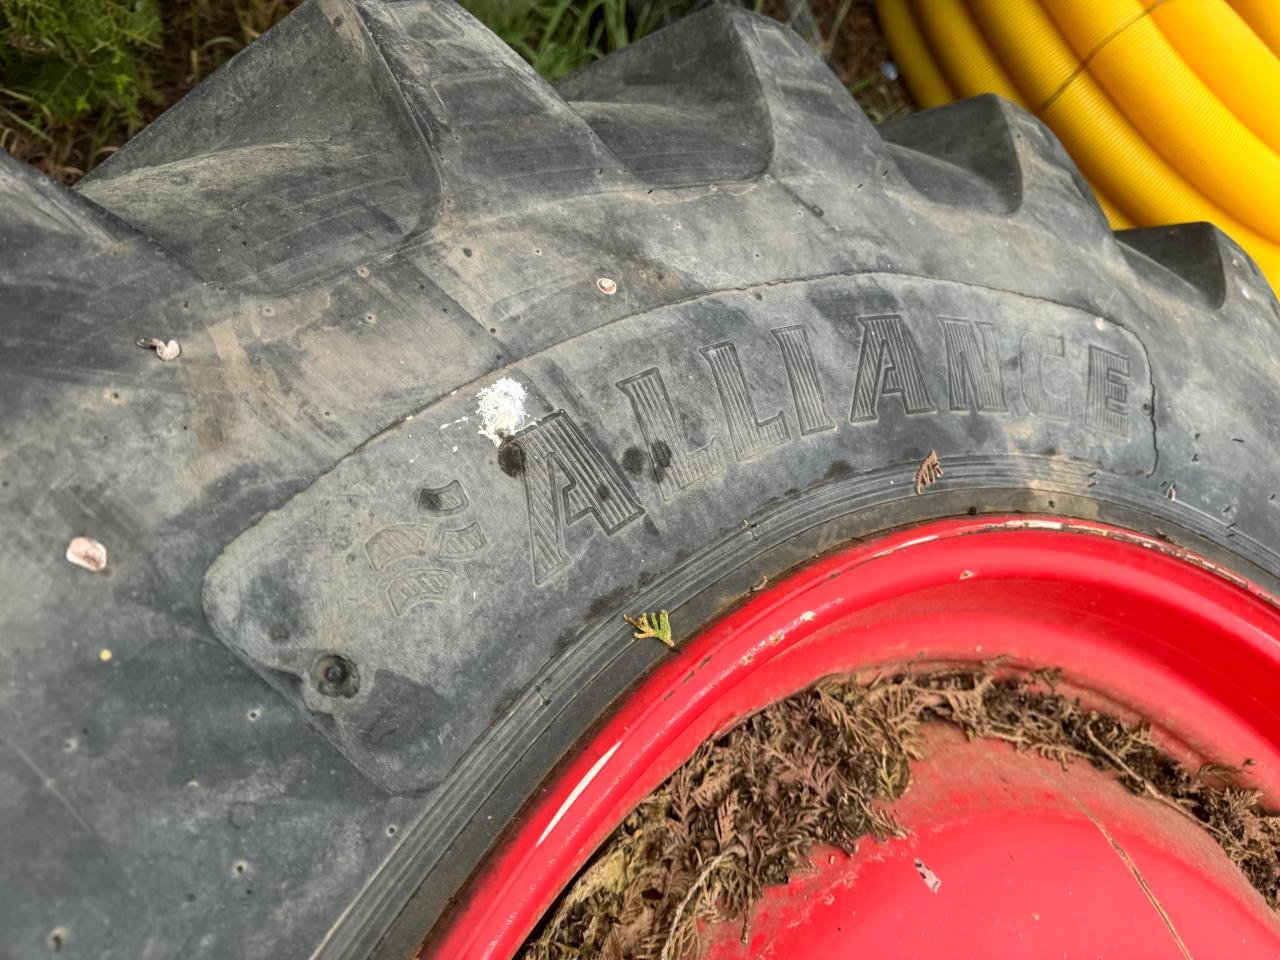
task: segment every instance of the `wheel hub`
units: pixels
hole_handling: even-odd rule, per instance
[[[756,596],[691,642],[639,687],[511,832],[466,897],[466,904],[424,957],[509,958],[587,858],[638,801],[686,759],[703,740],[823,676],[904,664],[1002,661],[1014,667],[1063,669],[1069,689],[1091,707],[1154,720],[1160,748],[1193,770],[1206,760],[1235,764],[1273,807],[1280,794],[1280,616],[1273,599],[1260,588],[1161,541],[1094,523],[1022,517],[941,521],[899,532],[826,558]],[[893,809],[909,835],[883,845],[864,839],[851,858],[831,849],[813,852],[814,869],[769,892],[753,912],[745,944],[740,921],[709,931],[713,957],[827,957],[840,950],[988,954],[1050,946],[1069,954],[1204,955],[1280,950],[1280,926],[1264,901],[1203,829],[1169,806],[1131,794],[1113,777],[1079,762],[1067,765],[935,730],[910,790]]]

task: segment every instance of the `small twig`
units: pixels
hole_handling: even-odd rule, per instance
[[[699,873],[675,911],[669,928],[670,933],[658,960],[671,960],[671,952],[678,939],[676,935],[680,928],[680,921],[686,909],[715,870],[724,860],[745,854],[745,850],[739,843],[735,845],[709,860]]]
[[[1086,722],[1083,727],[1091,744],[1125,774],[1140,784],[1148,796],[1183,815],[1194,823],[1220,835],[1220,831],[1212,824],[1199,818],[1193,813],[1155,787],[1149,780],[1132,770],[1120,757],[1103,745],[1093,732],[1090,723]]]

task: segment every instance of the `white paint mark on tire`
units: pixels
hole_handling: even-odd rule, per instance
[[[479,432],[491,439],[495,446],[500,445],[503,439],[514,435],[527,424],[527,418],[525,411],[526,391],[522,384],[512,378],[504,377],[484,388],[477,395],[478,405],[477,410],[481,423]]]

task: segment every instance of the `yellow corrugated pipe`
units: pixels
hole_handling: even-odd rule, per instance
[[[1121,211],[1103,194],[1096,187],[1093,187],[1095,197],[1107,220],[1111,227],[1116,230],[1129,229],[1138,225]]]
[[[1133,224],[1150,225],[1205,220],[1216,223],[1249,249],[1262,268],[1280,276],[1280,247],[1238,221],[1209,201],[1165,160],[1140,134],[1088,71],[1080,71],[1079,61],[1042,8],[1033,0],[971,0],[972,9],[986,27],[996,52],[1022,84],[1027,100],[1041,105],[1035,112],[1054,130],[1095,188],[1118,201]],[[1126,225],[1109,216],[1113,227],[1119,229]]]
[[[935,61],[942,69],[937,79],[945,89],[958,91],[961,97],[993,92],[1026,109],[1027,104],[990,49],[982,32],[966,10],[963,0],[914,0],[909,4],[882,5],[882,13],[908,22],[898,27],[902,47],[918,51],[912,54],[913,62],[928,62],[932,68]],[[1133,226],[1132,222],[1095,187],[1095,195],[1108,219],[1114,226]],[[927,5],[928,17],[918,16]],[[915,26],[918,22],[924,27],[923,33]]]
[[[1137,0],[1043,0],[1044,6],[1080,58],[1089,57],[1088,70],[1114,98],[1141,133],[1178,170],[1220,206],[1268,237],[1280,238],[1280,158],[1234,116],[1181,59]]]
[[[880,24],[889,45],[895,52],[899,69],[917,103],[924,108],[938,107],[957,98],[928,53],[915,20],[905,2],[882,4],[879,12]]]
[[[993,56],[980,30],[969,15],[962,0],[911,0],[910,6],[929,50],[953,89],[962,97],[969,97],[992,91],[1022,107],[1026,105],[1003,69]]]
[[[1280,96],[1280,61],[1258,23],[1275,25],[1280,39],[1280,0],[1251,3],[1246,0],[1141,0],[877,0],[888,44],[914,94],[919,64],[926,64],[931,106],[946,96],[995,92],[1033,111],[1055,131],[1093,185],[1112,227],[1210,220],[1243,244],[1275,284],[1280,283],[1280,114],[1271,104]]]
[[[1280,6],[1273,0],[1230,0],[1230,5],[1246,22],[1257,36],[1278,56],[1280,56]]]
[[[1237,13],[1221,0],[1177,0],[1152,8],[1151,17],[1179,55],[1222,103],[1273,151],[1280,152],[1280,113],[1275,102],[1280,94],[1280,60]]]

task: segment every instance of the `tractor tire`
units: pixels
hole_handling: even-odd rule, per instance
[[[547,777],[622,694],[758,585],[843,544],[939,517],[1024,512],[1106,522],[1176,543],[1270,590],[1280,585],[1278,306],[1266,281],[1238,245],[1205,223],[1113,233],[1071,161],[1042,123],[993,96],[958,103],[874,129],[830,71],[786,28],[752,13],[714,5],[551,86],[458,6],[439,0],[309,0],[70,190],[0,154],[0,279],[4,308],[0,379],[0,650],[0,930],[0,956],[403,959],[422,941]],[[634,638],[622,615],[667,609],[678,649]],[[944,475],[919,475],[932,454]]]

